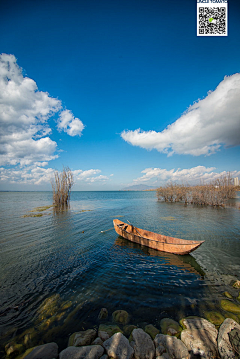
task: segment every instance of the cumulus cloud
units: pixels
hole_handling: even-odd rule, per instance
[[[61,113],[58,120],[58,128],[60,131],[62,130],[71,136],[75,136],[77,135],[81,136],[84,126],[81,120],[77,118],[75,118],[71,112],[72,111],[66,110],[65,110],[61,112]]]
[[[0,167],[0,180],[3,183],[17,184],[42,185],[49,184],[54,178],[54,174],[55,170],[52,168],[43,168],[48,165],[48,162],[35,162],[34,164],[22,167],[21,169],[18,165],[14,168],[8,168]],[[81,184],[81,182],[89,183],[90,184],[96,182],[106,182],[110,177],[100,174],[102,170],[96,169],[92,169],[88,170],[73,170],[74,182],[76,184]]]
[[[46,92],[39,91],[36,82],[28,77],[24,77],[22,73],[22,69],[18,66],[14,55],[0,54],[0,130],[1,134],[0,139],[1,150],[0,151],[0,165],[14,165],[19,164],[23,166],[30,164],[36,161],[48,161],[56,158],[57,143],[49,138],[51,131],[47,121],[56,113],[60,112],[58,123],[58,127],[72,136],[79,135],[84,127],[81,121],[73,116],[69,110],[62,111],[62,104],[60,100],[53,98]]]
[[[144,174],[140,177],[134,180],[135,184],[146,182],[156,183],[160,185],[169,181],[180,183],[199,184],[201,181],[206,183],[210,181],[214,180],[222,176],[228,175],[226,171],[220,172],[215,172],[216,168],[214,167],[197,166],[192,168],[186,169],[176,169],[178,170],[172,169],[170,170],[158,168],[147,168],[140,173]],[[240,171],[232,171],[231,174],[232,177],[236,177],[240,176]]]
[[[196,156],[203,155],[210,155],[219,150],[222,145],[229,147],[240,145],[240,73],[225,78],[212,93],[211,91],[204,99],[198,101],[189,107],[185,113],[176,121],[161,132],[151,131],[142,131],[139,129],[132,131],[123,131],[120,136],[126,141],[132,145],[141,147],[149,150],[156,149],[161,152],[171,155],[174,153],[181,154],[188,154]]]

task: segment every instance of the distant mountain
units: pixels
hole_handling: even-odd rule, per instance
[[[140,184],[138,185],[134,185],[127,187],[123,188],[122,191],[137,191],[152,190],[156,189],[156,187],[149,186],[144,184]]]

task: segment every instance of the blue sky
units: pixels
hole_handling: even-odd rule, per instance
[[[229,170],[235,176],[240,176],[239,154],[240,132],[240,1],[228,0],[228,36],[197,36],[197,5],[195,0],[169,1],[154,0],[88,1],[9,1],[0,2],[0,47],[1,59],[0,82],[1,87],[0,110],[1,140],[0,185],[2,190],[40,190],[51,189],[50,180],[54,170],[61,170],[63,165],[73,169],[75,180],[74,190],[117,190],[130,185],[143,183],[155,187],[170,180],[182,182],[197,183],[201,180],[211,180]]]

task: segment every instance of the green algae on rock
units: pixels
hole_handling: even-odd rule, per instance
[[[155,327],[151,324],[147,325],[146,325],[144,330],[145,330],[146,333],[150,335],[153,340],[155,339],[156,335],[160,333],[160,331]]]
[[[118,332],[121,332],[122,334],[122,330],[116,325],[112,325],[100,324],[99,329],[99,331],[102,331],[106,332],[109,336],[110,337],[114,334]]]
[[[137,326],[129,324],[130,325],[126,325],[123,327],[123,331],[124,335],[127,335],[125,336],[129,337],[134,329],[137,329]]]
[[[229,300],[221,300],[220,304],[222,308],[223,309],[229,312],[236,314],[240,314],[240,305],[236,304],[233,302]]]
[[[5,347],[5,350],[7,355],[9,358],[13,358],[20,354],[24,351],[24,346],[22,344],[18,344],[14,342],[12,342],[8,343]]]
[[[182,329],[180,325],[179,326],[178,322],[177,322],[170,318],[165,318],[160,321],[161,333],[165,335],[167,335],[179,337],[181,333]]]
[[[223,294],[224,296],[230,299],[233,299],[232,295],[227,291],[226,290]]]
[[[112,313],[112,318],[114,322],[125,325],[126,324],[128,323],[129,317],[128,313],[124,310],[117,310]]]
[[[216,326],[217,326],[217,327],[221,325],[225,319],[225,317],[220,313],[216,311],[207,311],[209,312],[205,312],[205,315],[206,319]]]

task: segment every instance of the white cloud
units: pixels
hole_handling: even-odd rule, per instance
[[[161,132],[151,131],[142,131],[139,129],[132,131],[123,131],[120,136],[130,144],[151,150],[156,149],[160,152],[167,153],[169,157],[172,153],[183,154],[190,154],[195,156],[212,154],[219,150],[222,145],[229,147],[240,145],[240,73],[224,78],[224,79],[213,92],[209,92],[206,98],[199,100],[188,108],[188,110],[176,121]]]
[[[14,55],[0,54],[0,130],[1,134],[0,139],[0,165],[14,165],[21,164],[22,166],[41,161],[48,161],[56,158],[55,152],[57,148],[57,143],[49,138],[51,131],[48,122],[50,117],[62,110],[62,104],[60,100],[50,97],[48,93],[39,91],[36,82],[28,77],[24,77],[22,73],[22,69],[18,66]],[[58,125],[71,136],[79,135],[84,126],[80,120],[74,117],[69,110],[65,110],[60,113]]]
[[[1,183],[38,185],[50,184],[54,178],[54,174],[55,170],[52,168],[43,168],[48,165],[48,162],[35,162],[35,163],[24,167],[16,166],[13,168],[8,168],[0,167],[0,179]],[[109,180],[109,177],[101,174],[101,170],[97,169],[91,169],[89,170],[76,170],[72,171],[74,178],[74,184],[81,184],[82,182],[90,184],[96,182],[105,182]]]
[[[90,183],[97,182],[101,182],[109,180],[109,177],[102,175],[94,176],[97,174],[101,173],[101,170],[97,169],[92,169],[88,170],[84,170],[86,171],[78,170],[73,171],[74,179],[75,177],[76,182],[80,181],[84,181]]]
[[[65,110],[61,112],[61,113],[58,120],[58,128],[60,131],[62,130],[71,136],[75,136],[77,135],[81,136],[84,126],[81,120],[77,118],[74,118],[73,114],[69,110]]]
[[[227,175],[227,171],[219,172],[213,172],[217,168],[213,167],[197,166],[192,168],[186,169],[176,169],[178,170],[172,169],[170,170],[158,168],[147,168],[141,172],[144,175],[132,181],[136,184],[145,182],[163,184],[169,181],[180,183],[199,184],[201,180],[206,183],[210,181],[218,178],[222,176]],[[240,171],[232,171],[231,174],[232,177],[240,176]]]

